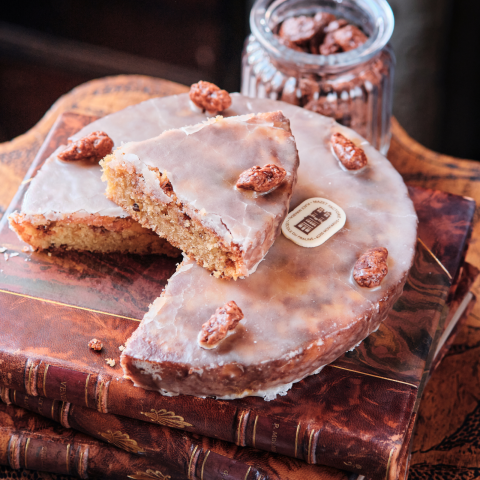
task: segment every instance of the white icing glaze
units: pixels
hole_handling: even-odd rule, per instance
[[[250,114],[230,118],[216,117],[198,125],[167,131],[159,136],[145,141],[127,143],[114,151],[115,159],[109,162],[107,168],[112,170],[125,164],[134,165],[137,176],[142,172],[144,179],[143,191],[154,194],[160,202],[167,203],[171,201],[169,196],[156,194],[160,189],[157,176],[147,168],[152,166],[160,172],[166,172],[176,196],[183,204],[188,215],[214,231],[228,248],[239,246],[244,264],[243,275],[247,275],[265,255],[277,236],[283,220],[287,212],[298,165],[298,157],[294,139],[291,133],[273,123],[274,114],[262,117]],[[261,197],[235,189],[235,183],[242,172],[256,165],[273,164],[283,167],[288,173],[279,187],[267,195]]]
[[[33,215],[42,215],[48,220],[60,220],[66,216],[77,218],[91,214],[113,217],[125,217],[129,216],[122,209],[105,197],[105,187],[101,179],[101,169],[99,165],[88,162],[64,162],[58,159],[56,155],[66,147],[59,147],[46,161],[31,183],[25,195],[21,211],[28,219]]]
[[[331,200],[345,211],[347,219],[344,228],[322,245],[313,249],[302,248],[280,235],[254,274],[240,282],[228,282],[213,278],[203,269],[187,260],[184,265],[169,281],[161,307],[148,313],[130,340],[122,356],[122,365],[130,377],[135,377],[136,384],[173,393],[186,393],[200,396],[216,394],[224,399],[258,394],[267,390],[284,388],[330,362],[362,340],[385,319],[388,308],[400,293],[414,254],[417,219],[406,188],[400,176],[386,159],[362,139],[362,144],[370,165],[357,174],[342,170],[331,152],[329,139],[333,131],[341,131],[349,138],[362,138],[350,130],[337,125],[333,120],[294,106],[267,100],[253,100],[234,94],[232,107],[224,115],[281,109],[290,120],[300,157],[299,177],[290,206],[294,208],[310,197],[323,197]],[[197,346],[196,339],[201,326],[219,306],[233,299],[244,313],[245,318],[236,335],[226,340],[218,349],[207,351]],[[364,289],[351,281],[351,271],[359,255],[373,246],[385,246],[389,252],[389,272],[379,289]],[[200,369],[202,374],[185,375],[189,368]],[[161,381],[153,380],[156,373],[162,377]],[[185,96],[183,101],[186,108],[189,99]],[[383,309],[378,308],[381,301],[385,302]],[[173,108],[170,115],[177,117]]]

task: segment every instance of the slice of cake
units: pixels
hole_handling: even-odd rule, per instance
[[[294,382],[314,373],[355,346],[378,327],[401,294],[415,251],[417,218],[405,184],[390,162],[356,133],[337,124],[333,120],[298,107],[268,100],[253,99],[234,94],[228,113],[234,115],[279,109],[290,119],[301,162],[298,172],[298,179],[291,201],[291,214],[299,206],[298,215],[289,222],[298,235],[308,239],[319,237],[334,226],[335,210],[308,204],[325,199],[342,209],[346,217],[344,226],[319,246],[308,248],[280,235],[255,273],[242,281],[228,282],[212,277],[205,269],[186,259],[169,281],[163,295],[156,300],[127,344],[120,360],[124,372],[137,386],[167,394],[183,394],[232,398],[256,395],[272,398],[287,391]],[[359,156],[363,151],[366,161],[359,170],[348,170],[344,164],[352,152]],[[175,100],[176,107],[165,101],[164,107],[174,119],[179,105],[188,105],[188,95]],[[335,151],[337,132],[350,142],[348,151]]]
[[[150,230],[142,227],[124,211],[105,197],[105,185],[100,181],[101,171],[97,161],[105,153],[92,151],[97,146],[84,140],[99,130],[105,130],[116,146],[128,141],[141,141],[155,136],[169,128],[205,121],[206,115],[178,101],[177,96],[166,99],[153,99],[105,117],[85,127],[71,138],[72,143],[57,150],[46,162],[30,184],[20,212],[14,212],[9,219],[11,228],[26,242],[36,249],[49,249],[62,248],[95,251],[100,252],[161,253],[178,257],[179,251]],[[252,186],[246,185],[245,191]]]
[[[25,196],[21,210],[9,216],[10,227],[16,232],[21,239],[37,250],[56,249],[60,248],[82,250],[97,252],[117,252],[141,254],[166,254],[170,256],[178,256],[180,252],[167,242],[140,225],[118,206],[105,197],[105,187],[101,179],[101,169],[97,162],[87,159],[72,161],[64,161],[59,158],[68,148],[64,145],[50,156],[33,179]]]
[[[69,139],[69,145],[61,147],[51,155],[31,182],[20,212],[15,212],[9,216],[10,226],[21,239],[36,249],[54,249],[59,248],[85,250],[101,252],[118,252],[166,254],[172,256],[178,256],[180,252],[149,229],[143,228],[118,206],[105,197],[105,185],[101,180],[102,171],[97,161],[111,151],[112,145],[107,141],[107,151],[103,150],[105,139],[91,138],[93,134],[100,132],[108,136],[115,146],[120,146],[123,142],[140,141],[157,136],[166,130],[204,121],[208,115],[179,101],[177,95],[166,98],[155,98],[104,117],[87,125]],[[83,152],[87,155],[76,155]],[[58,154],[65,159],[59,159]]]
[[[157,137],[140,142],[131,142],[118,148],[103,160],[104,178],[108,183],[106,195],[144,226],[153,230],[217,277],[235,278],[246,277],[254,271],[280,233],[281,225],[287,213],[299,163],[295,140],[291,132],[289,120],[279,111],[226,118],[219,116],[193,126],[167,131]]]

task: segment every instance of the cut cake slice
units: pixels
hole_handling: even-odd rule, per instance
[[[167,131],[152,139],[125,144],[103,159],[104,178],[108,183],[106,195],[143,225],[155,231],[217,277],[233,278],[246,277],[254,271],[280,233],[281,225],[287,213],[299,163],[297,148],[290,127],[290,122],[280,111],[224,118],[219,116],[193,126]],[[266,171],[267,187],[255,184]],[[269,181],[278,178],[278,186],[270,190]],[[258,193],[247,188],[258,188]]]
[[[164,254],[177,257],[180,252],[149,229],[143,228],[118,206],[105,197],[105,185],[101,180],[102,171],[99,165],[90,161],[63,162],[56,156],[68,147],[62,146],[49,157],[31,182],[20,211],[9,215],[10,226],[22,240],[38,250],[63,248],[101,252],[118,252]],[[68,140],[76,142],[98,131],[104,132],[113,140],[114,146],[119,147],[123,142],[140,141],[157,136],[165,130],[203,121],[207,118],[204,113],[192,111],[188,106],[178,101],[177,95],[166,98],[155,98],[110,114],[87,125]]]
[[[90,161],[64,162],[57,155],[67,148],[63,146],[57,149],[46,161],[32,181],[26,194],[20,212],[15,212],[9,216],[10,226],[20,238],[36,250],[57,249],[62,248],[106,253],[111,252],[142,254],[164,254],[177,257],[180,252],[163,239],[154,234],[151,230],[143,228],[124,211],[104,196],[105,187],[101,179],[101,170],[99,165]]]

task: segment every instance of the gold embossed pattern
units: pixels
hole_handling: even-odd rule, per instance
[[[176,415],[175,416],[175,412],[167,411],[163,409],[158,410],[152,409],[151,412],[141,412],[141,414],[149,418],[152,422],[169,427],[178,428],[192,427],[194,425],[185,422],[183,417]]]
[[[146,451],[139,446],[136,441],[130,438],[128,434],[124,434],[120,431],[113,432],[109,429],[108,431],[99,433],[106,441],[120,448],[129,452],[136,453],[143,453]]]
[[[128,479],[129,478],[136,480],[150,480],[152,479],[167,480],[171,479],[171,476],[165,475],[163,475],[160,471],[156,471],[149,469],[148,469],[144,472],[136,472],[136,473],[132,475],[128,475]]]

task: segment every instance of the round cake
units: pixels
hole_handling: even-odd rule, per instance
[[[314,373],[357,345],[380,325],[401,293],[413,259],[416,240],[417,218],[405,184],[390,162],[357,134],[330,119],[307,110],[277,101],[253,99],[233,93],[231,107],[221,114],[228,116],[281,110],[290,121],[299,154],[298,178],[290,204],[290,212],[308,199],[319,198],[332,202],[346,213],[345,225],[321,245],[311,248],[299,245],[281,234],[254,273],[247,278],[231,281],[215,278],[191,260],[185,259],[171,279],[162,295],[153,303],[122,354],[121,363],[125,373],[138,386],[172,395],[214,396],[227,399],[255,395],[271,398],[288,390],[294,382]],[[117,138],[134,139],[131,131],[144,128],[151,132],[152,125],[176,127],[198,123],[200,113],[191,109],[188,94],[146,101],[99,120],[81,132],[101,130]],[[241,309],[244,317],[233,333],[216,348],[204,350],[197,341],[200,330],[218,308],[232,301]],[[378,247],[388,250],[388,273],[377,288],[362,287],[353,278],[354,263],[367,251]],[[368,164],[358,171],[346,170],[333,152],[331,138],[337,131],[364,151]]]

